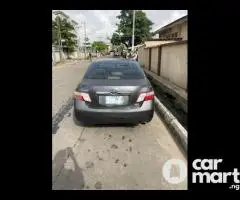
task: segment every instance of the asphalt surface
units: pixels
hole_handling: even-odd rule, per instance
[[[83,75],[86,70],[89,63],[88,61],[80,61],[79,63],[65,66],[53,69],[53,112],[52,157],[53,162],[52,169],[52,186],[54,190],[83,189],[142,189],[183,190],[187,189],[187,178],[181,184],[169,184],[163,177],[162,172],[162,168],[165,162],[172,158],[177,158],[186,161],[184,156],[161,119],[155,114],[153,120],[147,124],[142,124],[135,126],[119,126],[115,125],[84,127],[75,125],[72,116],[72,103],[71,96],[78,83],[81,81]]]

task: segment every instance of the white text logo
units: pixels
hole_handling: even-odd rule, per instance
[[[235,184],[239,184],[240,182],[239,177],[240,173],[239,173],[237,168],[235,168],[234,167],[233,172],[219,172],[219,166],[222,162],[224,160],[220,159],[197,159],[193,161],[192,165],[194,169],[198,171],[199,172],[193,172],[192,175],[192,182],[195,183],[228,183],[228,182],[233,180]],[[239,185],[233,185],[229,187],[232,188],[234,188],[238,190],[239,190]]]

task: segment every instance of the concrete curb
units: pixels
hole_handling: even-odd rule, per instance
[[[184,153],[188,154],[187,153],[187,137],[188,133],[185,129],[172,114],[155,96],[154,103],[154,105],[157,111],[163,119],[168,126],[169,128],[172,132],[174,136],[179,143],[183,149]]]

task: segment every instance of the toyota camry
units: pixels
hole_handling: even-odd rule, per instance
[[[135,124],[149,122],[153,119],[154,109],[153,103],[154,99],[154,92],[152,87],[143,70],[138,63],[139,62],[122,59],[101,59],[91,63],[86,72],[81,82],[77,87],[73,94],[74,98],[74,111],[73,116],[76,121],[85,124],[105,124],[114,123]]]

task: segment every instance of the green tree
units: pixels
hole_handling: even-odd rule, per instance
[[[115,33],[114,32],[111,39],[111,43],[114,45],[120,45],[121,44],[121,40],[119,34]]]
[[[75,50],[77,46],[77,35],[76,37],[74,26],[66,19],[58,16],[54,19],[56,20],[52,20],[52,44],[57,45],[59,45],[59,27],[60,29],[61,34],[61,38],[63,41],[62,43],[63,47],[63,51],[70,53],[74,51],[76,51]]]
[[[125,44],[128,47],[132,45],[132,36],[133,16],[133,10],[122,10],[117,18],[120,20],[119,24],[117,24],[117,32],[122,35],[119,37],[121,38],[121,42]],[[151,37],[150,31],[153,24],[153,22],[147,18],[146,13],[145,13],[142,11],[135,11],[135,37],[134,44],[137,45],[144,41],[145,40]]]
[[[94,41],[92,44],[92,48],[93,48],[98,51],[101,52],[107,49],[107,45],[102,41]]]
[[[124,44],[120,44],[117,48],[118,51],[121,52],[125,49],[125,45]]]

